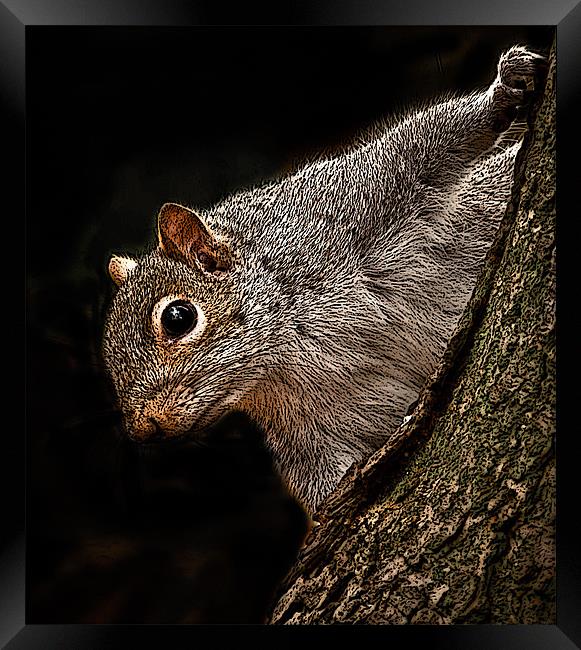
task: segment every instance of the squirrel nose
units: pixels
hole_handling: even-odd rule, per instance
[[[164,432],[158,421],[154,417],[149,417],[148,420],[154,427],[153,433],[149,434],[149,439],[160,439],[164,437]]]
[[[153,440],[160,440],[165,437],[165,433],[162,427],[156,418],[152,417],[139,417],[134,419],[128,427],[129,436],[133,439],[138,441]]]
[[[125,418],[126,430],[130,438],[137,442],[158,441],[180,437],[186,433],[192,426],[192,419],[190,415],[171,408],[171,405],[158,402],[149,403],[140,408],[128,413]]]

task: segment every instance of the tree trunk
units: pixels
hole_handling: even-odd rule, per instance
[[[529,114],[530,129],[517,161],[512,199],[471,300],[441,362],[421,395],[411,418],[366,463],[352,469],[314,517],[317,523],[281,588],[270,617],[270,623],[555,623],[555,462],[553,441],[555,426],[555,57],[553,46],[544,93]]]

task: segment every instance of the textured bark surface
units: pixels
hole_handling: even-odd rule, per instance
[[[270,618],[270,623],[555,623],[555,288],[555,58],[552,50],[546,87],[530,115],[531,130],[518,158],[513,198],[472,298],[441,363],[421,395],[412,417],[367,463],[351,470],[315,517],[316,525],[280,590]]]

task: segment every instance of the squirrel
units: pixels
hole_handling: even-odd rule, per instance
[[[174,203],[163,204],[157,216],[157,242],[140,257],[112,254],[107,270],[117,287],[106,317],[101,350],[131,439],[144,442],[199,436],[229,411],[243,411],[260,425],[284,483],[309,514],[313,513],[353,463],[361,461],[384,443],[399,424],[439,360],[476,283],[477,276],[510,197],[514,163],[522,138],[506,143],[506,135],[546,59],[522,46],[514,46],[500,56],[496,77],[486,89],[432,103],[375,128],[369,137],[353,148],[306,165],[298,171],[255,188],[233,194],[210,209],[197,210]]]

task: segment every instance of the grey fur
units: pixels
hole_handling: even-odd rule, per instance
[[[284,481],[308,510],[313,511],[353,463],[374,451],[395,430],[439,359],[476,282],[477,275],[509,198],[514,160],[520,143],[508,143],[493,129],[510,107],[522,102],[522,91],[514,88],[517,78],[531,79],[539,57],[518,46],[501,56],[498,76],[488,89],[418,109],[399,121],[377,127],[364,143],[333,158],[318,161],[281,180],[232,196],[199,216],[235,255],[233,269],[219,279],[155,250],[143,256],[118,291],[108,315],[103,350],[130,431],[142,412],[169,413],[167,428],[174,435],[205,427],[229,409],[245,410],[261,424]],[[176,292],[191,295],[206,315],[207,325],[200,340],[172,347],[159,344],[152,333],[151,310],[159,298]]]

